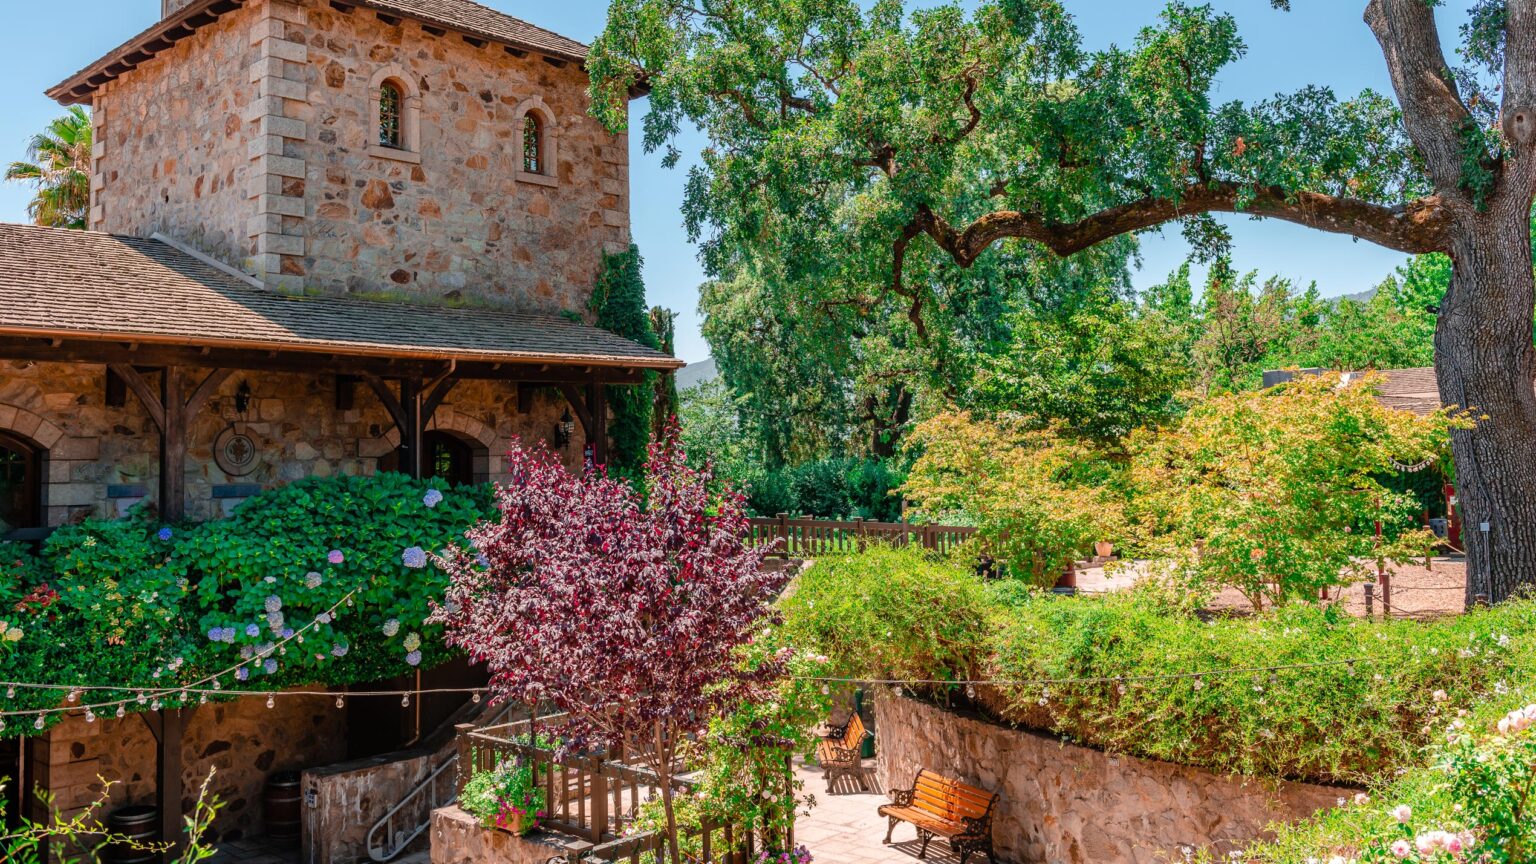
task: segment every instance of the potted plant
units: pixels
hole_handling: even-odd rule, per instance
[[[1097,557],[1104,559],[1109,558],[1113,552],[1113,542],[1100,540],[1095,542],[1094,546]]]
[[[518,836],[526,835],[534,829],[545,814],[546,803],[544,790],[538,785],[531,765],[504,762],[491,771],[476,772],[467,783],[460,802],[461,808],[476,819],[485,829],[501,829]]]

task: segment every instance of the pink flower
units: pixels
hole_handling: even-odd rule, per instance
[[[345,562],[345,554],[340,550],[332,550],[328,553],[327,558],[328,562],[333,565],[339,565]]]
[[[1391,844],[1390,849],[1392,855],[1399,859],[1405,859],[1411,856],[1414,850],[1412,845],[1407,839],[1400,839]]]
[[[1518,734],[1536,722],[1536,704],[1532,704],[1512,711],[1498,722],[1497,726],[1499,733],[1507,735]]]
[[[1371,799],[1365,792],[1359,792],[1354,797],[1354,804],[1358,806],[1364,806],[1369,804]]]
[[[1435,702],[1440,703],[1448,701],[1449,697],[1446,691],[1438,689],[1433,692],[1432,697]]]
[[[1412,817],[1412,809],[1407,805],[1399,805],[1392,810],[1392,815],[1399,823],[1404,824],[1408,823]]]

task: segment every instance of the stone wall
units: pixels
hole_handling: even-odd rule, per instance
[[[253,212],[247,204],[250,183],[249,132],[243,115],[258,93],[246,71],[255,58],[250,33],[253,10],[244,7],[203,28],[137,69],[104,85],[92,101],[96,130],[91,227],[96,230],[147,237],[158,231],[178,238],[226,261],[239,262],[249,254],[247,227]]]
[[[331,864],[366,860],[368,834],[372,827],[430,774],[446,757],[434,749],[421,749],[334,764],[304,772],[302,786],[305,791],[303,860],[309,864]],[[394,829],[410,831],[412,819],[425,818],[426,813],[402,812]],[[453,783],[453,777],[440,777],[445,784]]]
[[[484,829],[471,817],[455,806],[434,810],[431,829],[431,864],[484,864],[489,861],[498,864],[545,864],[562,853],[577,840],[567,836],[536,831],[525,837],[518,837],[504,831]]]
[[[474,45],[455,33],[429,30],[412,21],[387,18],[360,8],[350,13],[310,0],[305,25],[309,61],[303,73],[310,94],[300,116],[312,130],[302,149],[308,166],[309,250],[305,262],[309,283],[323,289],[394,293],[421,298],[471,297],[525,309],[584,311],[604,248],[619,249],[628,244],[628,144],[625,136],[611,136],[587,113],[586,76],[578,64],[552,65],[533,52],[517,57],[497,43]],[[419,138],[411,152],[391,154],[378,148],[372,98],[381,75],[398,77],[419,101]],[[522,176],[522,118],[529,109],[546,111],[555,159],[547,177]]]
[[[277,772],[334,762],[346,753],[344,714],[327,698],[279,698],[270,710],[261,697],[247,697],[236,701],[199,706],[187,721],[183,746],[185,806],[189,806],[211,768],[216,772],[209,790],[225,803],[215,823],[216,838],[222,841],[262,832],[261,798],[268,777]],[[50,789],[60,810],[71,815],[91,804],[101,793],[103,779],[111,784],[109,809],[130,804],[156,805],[156,745],[143,717],[133,714],[120,718],[100,718],[90,722],[75,714],[42,736],[29,740],[30,756],[38,781]]]
[[[1218,857],[1264,834],[1267,824],[1304,818],[1354,792],[1336,787],[1220,775],[1201,769],[1105,753],[1060,742],[1045,735],[1003,727],[906,698],[884,695],[876,699],[878,781],[882,789],[909,788],[918,769],[925,767],[1000,794],[992,830],[1000,860],[1024,864],[1151,864],[1179,859],[1185,850],[1208,848]],[[909,825],[896,827],[898,837],[913,830]]]
[[[228,378],[190,425],[187,471],[188,518],[200,521],[225,515],[253,492],[309,476],[370,475],[398,445],[399,434],[373,392],[361,383],[352,388],[352,408],[337,409],[336,376],[241,372]],[[144,500],[158,497],[158,432],[145,409],[131,393],[120,408],[106,405],[105,366],[0,361],[0,430],[8,430],[48,448],[46,485],[43,492],[49,526],[91,516],[112,517]],[[516,384],[466,380],[452,391],[427,428],[447,431],[475,451],[476,481],[504,481],[503,458],[515,438],[528,443],[551,438],[566,404],[555,389],[537,391],[527,412],[519,412]],[[213,442],[233,423],[253,437],[260,451],[256,470],[244,477],[228,477],[213,460]],[[578,423],[575,441],[565,450],[568,466],[579,467],[584,440]],[[246,416],[235,412],[235,395],[244,383],[253,395]],[[207,370],[187,370],[191,381],[201,380]]]

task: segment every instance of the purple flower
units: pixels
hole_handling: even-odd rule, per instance
[[[158,539],[162,541],[168,541],[172,539],[173,535],[172,529],[168,527],[162,527],[157,533]]]
[[[306,574],[305,581],[306,587],[312,589],[317,588],[323,583],[323,578],[320,573],[312,571]]]
[[[248,659],[254,655],[255,649],[251,646],[247,645],[242,647],[240,653],[243,659]]]
[[[421,547],[414,546],[405,549],[402,555],[402,561],[407,568],[418,569],[425,567],[427,563],[427,555]]]
[[[320,624],[329,624],[333,621],[331,614],[328,612],[323,612],[316,616],[315,621]]]
[[[215,627],[209,629],[207,632],[207,636],[210,641],[217,642],[222,641],[223,628]]]
[[[292,638],[295,632],[292,627],[284,627],[281,633],[281,638],[286,639]]]
[[[345,642],[334,644],[330,652],[336,657],[343,657],[348,653],[349,647]]]
[[[434,508],[443,501],[444,496],[438,489],[429,489],[423,497],[423,505],[430,509]]]
[[[283,608],[283,604],[281,598],[275,595],[265,598],[264,608],[269,613],[273,613],[277,612]]]
[[[332,550],[328,553],[327,558],[328,562],[333,565],[339,565],[345,562],[345,556],[341,550]]]
[[[283,629],[285,620],[282,612],[270,612],[267,616],[267,622],[270,629],[273,633],[278,633]]]
[[[484,569],[489,569],[491,565],[490,561],[484,553],[478,553],[475,560],[477,565]]]
[[[276,673],[278,666],[277,661],[273,658],[268,657],[263,663],[263,668],[266,674]]]
[[[260,635],[260,629],[259,625],[253,623],[248,625],[245,629],[245,634],[247,637],[254,638]]]
[[[236,670],[235,675],[236,679],[240,681],[246,681],[249,676],[249,671],[247,667],[242,666]]]
[[[415,666],[419,665],[422,659],[422,655],[420,651],[413,651],[407,654],[405,659],[408,665]]]

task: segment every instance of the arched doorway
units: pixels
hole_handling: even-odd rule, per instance
[[[43,523],[42,502],[42,482],[43,450],[29,441],[0,429],[0,540],[14,532],[41,527]]]
[[[441,430],[429,430],[423,434],[424,455],[422,466],[424,479],[439,478],[456,485],[468,485],[475,482],[475,467],[476,445],[454,433]],[[379,471],[399,471],[401,463],[400,450],[396,450],[379,459]]]

